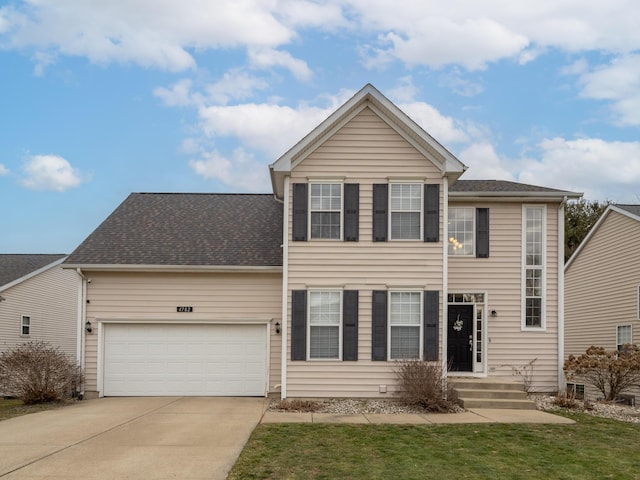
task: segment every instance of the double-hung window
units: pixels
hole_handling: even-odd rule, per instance
[[[544,329],[544,318],[545,298],[544,294],[545,258],[545,239],[546,231],[545,216],[546,210],[544,206],[529,207],[525,206],[523,210],[523,263],[524,317],[523,328]]]
[[[632,325],[621,325],[616,327],[616,342],[617,350],[619,351],[623,350],[623,346],[626,344],[632,344]]]
[[[341,216],[342,206],[342,183],[310,183],[310,239],[340,239],[342,220]]]
[[[21,318],[21,336],[29,336],[30,334],[30,326],[31,328],[30,316],[22,315]]]
[[[311,290],[309,293],[309,326],[308,345],[309,359],[332,359],[339,360],[341,356],[342,298],[342,292],[338,290]]]
[[[393,360],[406,359],[414,359],[421,358],[422,340],[421,330],[422,326],[422,292],[418,291],[391,291],[389,294],[389,359]]]
[[[423,184],[405,183],[390,183],[390,213],[391,239],[394,240],[400,239],[405,240],[421,240],[422,196]]]
[[[448,255],[465,256],[474,255],[474,235],[475,229],[474,225],[475,209],[468,207],[450,207],[448,211],[448,231],[449,235],[448,242]]]

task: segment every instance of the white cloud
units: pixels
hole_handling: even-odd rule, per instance
[[[189,79],[181,79],[172,85],[170,88],[160,87],[155,88],[153,92],[155,96],[159,97],[168,106],[190,106],[198,104],[199,102],[197,97],[194,98],[191,91],[193,81]]]
[[[542,141],[538,146],[540,160],[524,159],[518,181],[584,192],[586,198],[602,200],[609,199],[620,203],[629,202],[636,202],[640,191],[640,155],[640,142],[609,142],[595,138],[588,138],[572,140],[557,137]]]
[[[206,87],[208,100],[216,104],[226,104],[232,100],[244,100],[253,96],[257,91],[266,89],[269,85],[266,80],[253,76],[239,69],[235,69],[225,73],[219,81]]]
[[[51,190],[60,192],[79,186],[84,180],[80,172],[76,169],[72,168],[71,164],[64,158],[56,155],[33,155],[28,159],[23,168],[24,172],[26,176],[21,180],[22,185],[28,188],[36,190]]]
[[[452,118],[444,116],[434,107],[424,102],[417,102],[399,103],[398,106],[403,111],[439,142],[445,145],[454,143],[469,142],[469,137],[462,126]]]
[[[501,158],[496,152],[493,146],[487,141],[472,144],[465,148],[458,154],[458,158],[469,167],[463,178],[466,179],[480,179],[503,180],[515,181],[512,171],[513,167],[508,165],[508,159]]]
[[[270,191],[270,181],[266,166],[256,160],[252,154],[247,152],[241,148],[237,148],[232,154],[230,158],[225,157],[215,150],[210,152],[202,151],[198,160],[191,160],[189,163],[190,167],[199,175],[206,179],[214,179],[219,180],[230,186],[253,192]]]
[[[268,2],[257,0],[229,1],[192,0],[187,4],[178,2],[149,0],[111,0],[107,2],[88,2],[84,0],[40,0],[27,2],[19,7],[2,9],[3,27],[6,32],[6,43],[10,47],[85,57],[96,63],[125,62],[177,71],[195,67],[195,60],[188,50],[252,46],[257,47],[274,47],[288,43],[295,35],[295,31],[278,19],[278,2]]]
[[[203,132],[210,137],[236,137],[244,145],[265,152],[274,160],[281,155],[326,118],[333,111],[334,107],[324,108],[302,105],[295,108],[273,104],[248,103],[228,106],[207,106],[199,109],[199,115]]]
[[[617,122],[623,125],[640,125],[640,55],[629,55],[613,59],[610,64],[598,66],[594,70],[581,74],[580,81],[583,87],[580,96],[587,98],[612,101],[611,108]]]
[[[281,67],[287,69],[299,80],[305,81],[311,79],[312,73],[305,61],[293,57],[290,53],[272,48],[252,48],[248,51],[250,64],[255,68],[264,69],[268,69],[272,67]]]
[[[10,172],[10,171],[7,167],[2,164],[0,164],[0,176],[8,175]]]

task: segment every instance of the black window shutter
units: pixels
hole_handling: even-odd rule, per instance
[[[307,211],[308,197],[308,185],[305,183],[293,183],[293,206],[292,235],[293,241],[307,241],[307,223],[308,215]]]
[[[292,290],[292,322],[291,345],[291,360],[306,360],[307,308],[307,294],[306,290]]]
[[[476,257],[481,258],[489,258],[489,208],[478,208],[476,211]]]
[[[372,291],[372,361],[387,361],[387,291]]]
[[[344,184],[344,241],[359,241],[359,184]]]
[[[343,293],[343,353],[342,357],[344,361],[357,361],[358,339],[358,290],[345,290]]]
[[[373,184],[373,242],[383,241],[387,241],[388,219],[388,184]]]
[[[439,209],[440,197],[439,192],[440,188],[440,184],[425,184],[424,189],[424,242],[439,242]]]
[[[424,358],[428,361],[438,361],[439,335],[439,291],[424,291]]]

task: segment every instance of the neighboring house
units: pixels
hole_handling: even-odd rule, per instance
[[[366,86],[269,167],[274,195],[195,194],[132,194],[67,258],[66,267],[80,270],[85,279],[87,309],[81,322],[90,325],[91,333],[85,332],[86,395],[278,395],[284,397],[386,397],[396,393],[394,370],[399,359],[419,358],[450,363],[451,375],[514,379],[514,369],[533,364],[533,389],[557,392],[561,382],[564,200],[581,194],[503,181],[458,181],[466,167],[371,85]]]
[[[66,254],[0,254],[0,353],[28,341],[44,341],[59,348],[75,361],[79,359],[78,324],[78,309],[80,278],[75,272],[62,269],[60,265],[65,260]]]
[[[617,350],[624,344],[640,344],[640,249],[640,205],[619,205],[609,205],[598,221],[565,265],[565,356],[582,354],[590,345],[601,346],[608,350]],[[578,379],[570,381],[570,387],[591,400],[602,395],[594,388]],[[640,387],[627,392],[640,398]]]

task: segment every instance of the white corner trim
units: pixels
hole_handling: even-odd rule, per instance
[[[285,221],[283,223],[283,238],[282,242],[283,248],[282,256],[283,260],[282,273],[282,296],[281,300],[282,304],[281,333],[281,350],[282,354],[281,359],[281,399],[285,399],[287,395],[287,368],[288,346],[288,275],[288,248],[289,222],[287,221],[289,213],[290,197],[289,187],[290,181],[290,177],[286,176],[284,180],[284,204],[283,209]]]

